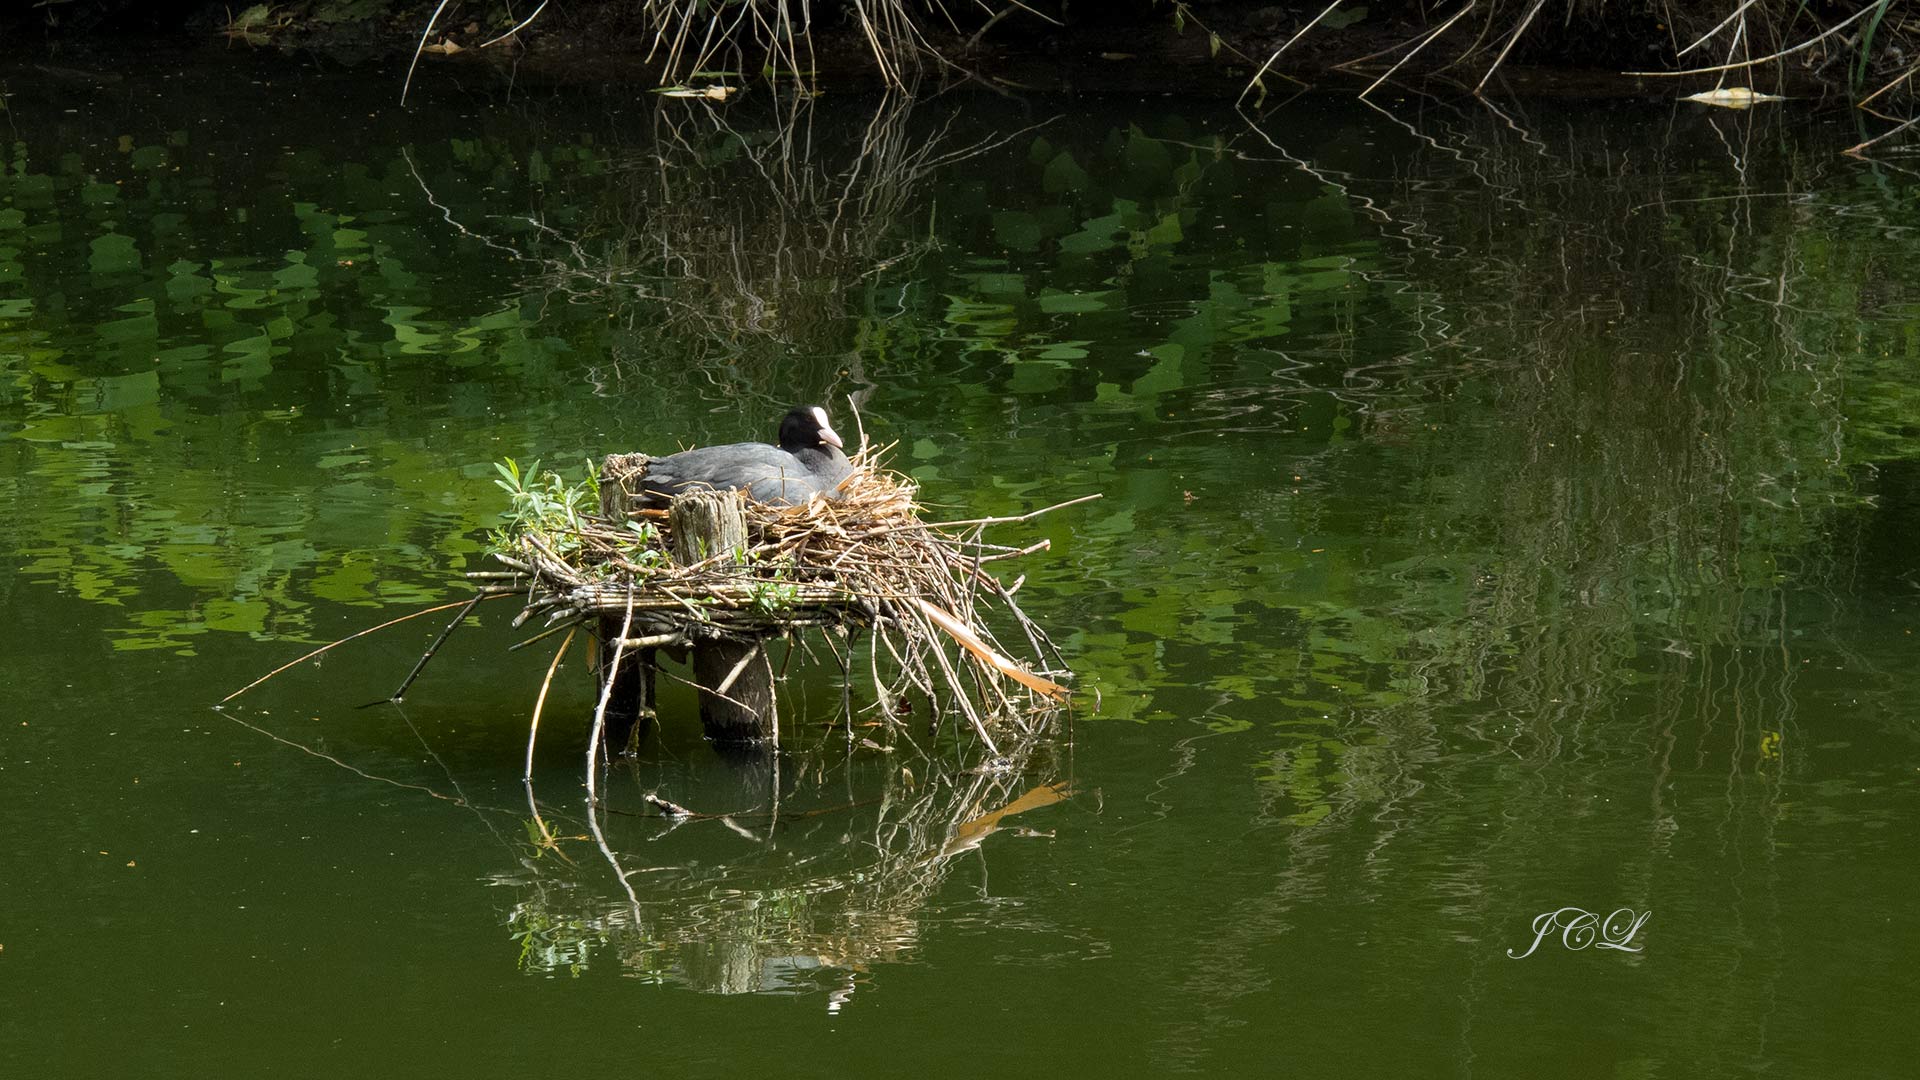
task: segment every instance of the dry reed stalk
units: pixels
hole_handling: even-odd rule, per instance
[[[1457,13],[1438,27],[1427,34],[1405,55],[1357,96],[1362,99],[1375,90],[1428,45],[1445,33],[1456,22],[1476,6],[1478,0],[1469,0],[1468,4]]]
[[[539,690],[529,727],[523,781],[531,781],[534,755],[539,725],[545,702],[555,674],[578,629],[578,625],[567,627],[567,636],[553,657]]]
[[[1536,0],[1532,8],[1528,10],[1518,26],[1509,37],[1504,47],[1478,83],[1474,86],[1474,93],[1479,94],[1486,84],[1494,75],[1540,11],[1545,6],[1546,0]]]
[[[1876,6],[1867,6],[1860,11],[1813,37],[1765,56],[1714,66],[1672,71],[1629,71],[1622,74],[1637,77],[1674,77],[1701,74],[1717,73],[1757,66],[1803,51],[1843,30],[1876,10]]]
[[[1260,80],[1280,57],[1284,53],[1304,35],[1328,16],[1341,4],[1344,0],[1332,0],[1327,7],[1321,10],[1316,16],[1297,31],[1272,53],[1256,72],[1236,100],[1236,107],[1255,87],[1260,85]]]

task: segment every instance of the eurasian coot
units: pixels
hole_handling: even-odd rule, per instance
[[[745,489],[751,499],[775,505],[801,505],[817,494],[827,498],[840,498],[840,487],[854,469],[843,451],[843,441],[831,427],[824,410],[817,406],[796,406],[780,421],[778,446],[756,443],[740,443],[694,449],[650,460],[641,486],[655,505],[665,506],[674,495],[691,490],[711,489],[720,490]]]

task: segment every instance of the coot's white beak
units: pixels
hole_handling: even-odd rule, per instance
[[[819,424],[819,437],[821,441],[837,448],[844,449],[844,444],[841,438],[831,427],[824,409],[816,406],[812,411]]]

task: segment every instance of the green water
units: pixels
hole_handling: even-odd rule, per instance
[[[231,58],[1,66],[0,281],[0,794],[0,1071],[9,1076],[555,1076],[640,1069],[672,1076],[984,1074],[1578,1077],[1911,1076],[1915,1055],[1920,579],[1920,282],[1914,173],[1841,158],[1855,121],[1807,102],[1739,115],[1671,103],[1296,99],[1257,121],[1178,99],[772,102],[761,92],[720,110],[616,87],[565,90],[437,73],[400,112],[389,73]],[[589,818],[581,772],[592,686],[576,658],[555,681],[530,796],[520,780],[528,717],[552,644],[515,652],[506,610],[455,636],[401,707],[355,708],[390,692],[439,627],[422,619],[337,649],[214,711],[220,697],[320,643],[461,595],[502,506],[490,463],[509,456],[571,468],[606,452],[763,437],[786,404],[849,398],[896,465],[957,514],[1010,513],[1097,492],[1103,496],[1003,534],[1053,548],[1025,560],[1022,600],[1100,697],[990,772],[953,741],[846,753],[831,664],[797,662],[785,690],[798,732],[777,760],[729,765],[701,741],[684,688],[667,687],[663,730],[604,777],[608,813]],[[1569,907],[1651,914],[1623,951],[1532,942],[1536,915]],[[671,825],[645,813],[644,792],[735,818]]]

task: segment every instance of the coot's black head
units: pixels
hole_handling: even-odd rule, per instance
[[[824,409],[818,406],[797,406],[783,417],[779,430],[779,446],[790,453],[818,449],[824,445],[841,449],[844,445],[842,439],[831,427]]]

